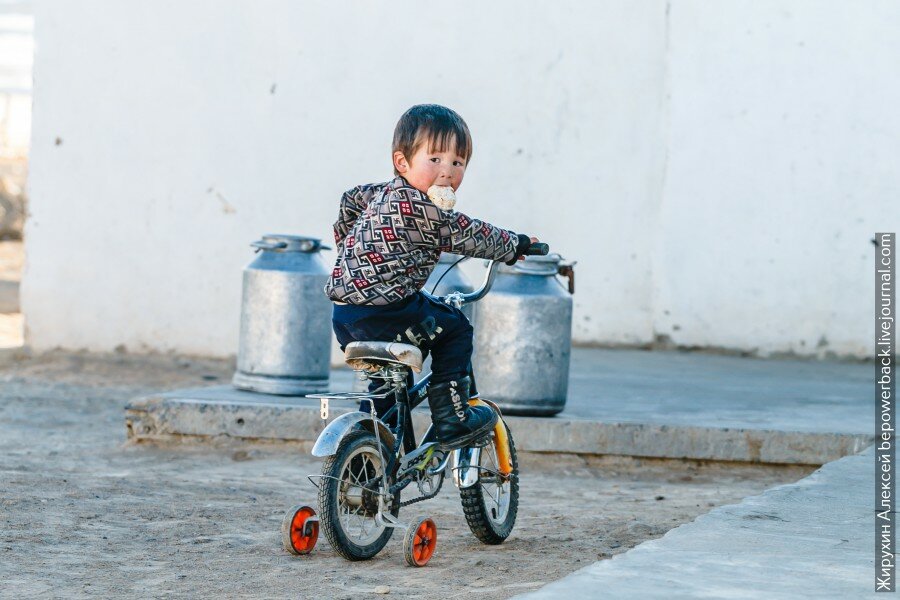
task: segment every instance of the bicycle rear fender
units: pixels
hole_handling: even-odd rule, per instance
[[[319,457],[329,456],[336,453],[342,439],[352,431],[362,428],[375,433],[372,417],[369,412],[354,411],[342,415],[330,422],[319,435],[312,451],[312,455]],[[394,437],[386,425],[378,421],[380,439],[390,448],[394,447]]]

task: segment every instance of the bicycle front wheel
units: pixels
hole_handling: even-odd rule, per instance
[[[378,449],[375,436],[367,431],[355,431],[346,436],[340,444],[336,453],[324,461],[318,499],[322,531],[335,551],[348,560],[366,560],[375,556],[387,543],[393,532],[393,528],[381,526],[374,520],[378,510],[378,495],[379,483],[384,474],[384,458],[389,450],[382,441],[382,453]],[[389,507],[392,515],[396,517],[399,513],[400,498],[398,493]]]
[[[485,544],[494,545],[502,543],[511,533],[515,524],[518,508],[519,488],[518,479],[519,471],[516,451],[512,435],[508,427],[504,424],[507,435],[512,471],[509,476],[500,476],[500,462],[497,446],[500,442],[494,433],[491,443],[481,449],[479,464],[480,467],[478,481],[475,485],[459,490],[465,517],[472,533]]]

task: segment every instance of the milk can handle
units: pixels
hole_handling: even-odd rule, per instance
[[[567,278],[568,280],[568,291],[571,295],[575,293],[575,277],[574,268],[575,262],[565,264],[561,264],[558,269],[558,274]]]

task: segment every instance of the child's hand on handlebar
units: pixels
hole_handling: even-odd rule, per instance
[[[539,242],[539,238],[532,236],[530,238],[532,245]],[[520,261],[525,259],[526,255],[527,254],[524,254],[518,257],[519,262]]]
[[[515,255],[505,262],[506,265],[512,266],[519,260],[524,260],[525,256],[546,255],[549,251],[549,245],[545,243],[540,243],[537,237],[533,236],[529,237],[524,234],[518,234],[519,239]]]

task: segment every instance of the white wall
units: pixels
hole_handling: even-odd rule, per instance
[[[411,2],[183,2],[121,3],[104,0],[74,3],[36,2],[35,96],[26,271],[22,289],[28,343],[38,350],[53,347],[175,351],[223,356],[236,353],[242,267],[253,258],[247,243],[268,231],[329,237],[340,193],[353,185],[390,178],[389,139],[398,116],[413,103],[436,102],[451,106],[467,119],[475,139],[475,154],[460,194],[459,209],[500,225],[539,236],[568,258],[578,260],[574,338],[578,342],[645,344],[664,334],[680,344],[774,351],[865,356],[873,334],[873,231],[897,229],[897,209],[889,205],[900,179],[887,163],[897,156],[900,127],[892,110],[900,90],[889,57],[900,52],[889,2],[854,11],[838,2],[823,3],[561,2],[543,4],[456,2],[452,7]]]
[[[27,157],[30,138],[31,114],[31,73],[33,53],[33,21],[31,4],[20,0],[0,0],[0,160],[23,159]]]
[[[900,110],[900,81],[894,75],[900,62],[900,6],[895,2],[741,1],[716,5],[698,0],[674,3],[670,16],[668,158],[654,265],[654,329],[680,345],[716,345],[763,353],[786,352],[865,356],[874,353],[874,246],[870,243],[876,231],[897,231],[900,224]]]

